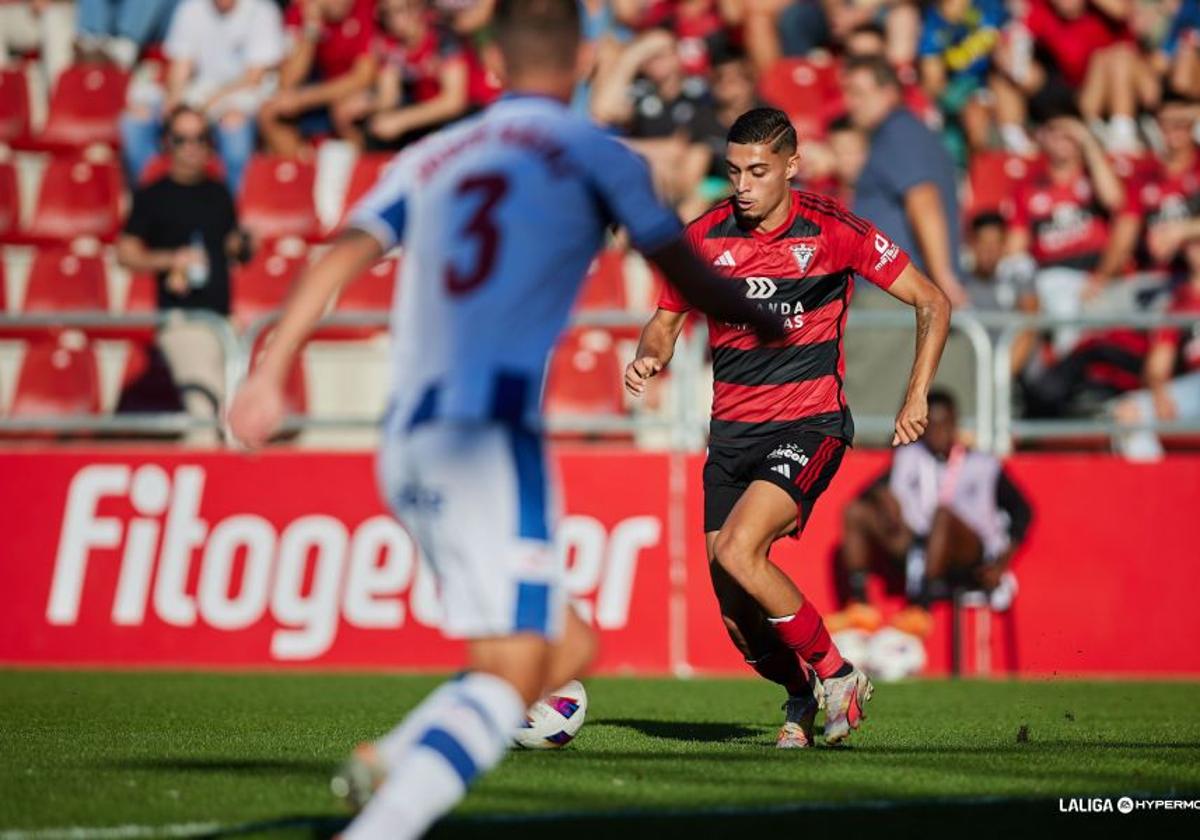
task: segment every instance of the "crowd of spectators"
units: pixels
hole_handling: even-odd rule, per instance
[[[1196,150],[1200,81],[1200,0],[581,0],[591,53],[572,106],[627,139],[648,160],[660,192],[688,219],[724,194],[722,150],[726,128],[740,112],[768,100],[768,79],[787,71],[798,84],[815,75],[827,80],[791,101],[776,101],[804,127],[800,187],[828,192],[871,219],[906,248],[959,308],[1053,313],[1130,312],[1156,307],[1197,313],[1196,252],[1200,236],[1200,158]],[[487,105],[499,95],[488,26],[495,0],[0,0],[0,63],[36,50],[49,82],[72,60],[107,61],[136,70],[121,123],[122,157],[130,184],[137,184],[163,144],[192,143],[177,127],[199,121],[230,195],[237,195],[247,161],[255,151],[310,156],[317,143],[338,139],[363,150],[396,150]],[[1050,334],[1020,337],[1013,368],[1033,415],[1106,410],[1122,422],[1200,417],[1200,399],[1172,379],[1200,361],[1200,342],[1185,329],[1120,340],[1094,330],[1063,327]],[[980,170],[1014,165],[1022,172],[991,202],[971,190]],[[143,194],[130,221],[129,237],[145,241]],[[179,295],[161,252],[164,307]],[[1149,396],[1116,397],[1143,384]]]

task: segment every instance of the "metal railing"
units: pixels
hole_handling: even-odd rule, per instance
[[[168,312],[113,315],[103,311],[14,315],[0,314],[0,340],[25,338],[30,332],[51,334],[73,331],[82,332],[93,338],[129,339],[129,332],[157,330],[170,324],[183,322],[198,325],[212,332],[222,349],[224,368],[223,377],[226,394],[231,393],[242,372],[242,354],[237,337],[227,319],[210,312],[174,310]],[[119,413],[100,415],[65,415],[10,417],[0,416],[0,433],[36,433],[138,435],[180,434],[197,430],[218,430],[220,418],[195,416],[182,412]]]
[[[656,431],[666,433],[674,449],[697,449],[704,445],[707,420],[697,421],[698,411],[691,396],[695,391],[705,355],[706,334],[680,335],[671,369],[674,383],[669,392],[670,406],[666,412],[654,413],[635,409],[629,413],[590,414],[548,413],[545,424],[552,433],[594,435],[638,435]],[[284,431],[353,429],[359,430],[377,428],[381,419],[376,416],[319,416],[291,415],[284,422]],[[390,321],[386,312],[335,312],[318,321],[312,336],[319,341],[322,333],[342,329],[385,329]],[[641,328],[647,320],[643,314],[622,310],[580,312],[572,319],[570,327],[606,329]],[[251,323],[242,335],[239,368],[239,378],[248,371],[252,355],[262,336],[279,320],[280,312],[265,314]]]
[[[1199,317],[1156,314],[1087,315],[1071,318],[990,313],[958,312],[952,319],[952,330],[965,338],[973,353],[974,386],[967,402],[974,410],[976,446],[1002,455],[1012,451],[1015,440],[1047,440],[1085,435],[1107,435],[1142,428],[1169,433],[1200,433],[1200,421],[1165,423],[1150,421],[1139,427],[1118,424],[1112,417],[1067,420],[1024,420],[1014,417],[1014,383],[1011,375],[1013,346],[1018,336],[1031,329],[1128,327],[1140,329],[1200,323]],[[658,413],[640,410],[599,415],[549,413],[546,426],[553,432],[594,435],[661,433],[673,449],[684,451],[703,448],[708,422],[705,404],[696,398],[706,365],[707,332],[703,324],[682,334],[671,366],[666,408]],[[0,338],[36,331],[82,330],[92,336],[122,338],[129,330],[156,329],[178,318],[203,325],[215,334],[224,352],[226,394],[230,394],[249,369],[252,354],[262,335],[276,323],[280,313],[270,313],[252,323],[239,338],[225,319],[204,311],[115,315],[99,312],[16,316],[0,315]],[[178,413],[0,418],[0,432],[159,434],[216,428],[219,420]],[[298,415],[289,417],[284,426],[287,431],[375,429],[380,417],[368,415]],[[384,312],[335,313],[321,320],[313,336],[319,340],[328,330],[386,330],[389,318]],[[850,330],[915,329],[911,312],[851,309]],[[644,314],[615,310],[579,313],[572,321],[573,328],[621,329],[640,328],[647,318]],[[856,424],[862,432],[884,434],[892,428],[892,414],[856,414]],[[893,360],[906,369],[911,357]]]
[[[1117,433],[1144,429],[1162,433],[1200,433],[1200,420],[1168,423],[1152,420],[1136,425],[1118,423],[1114,418],[1107,416],[1083,419],[1045,420],[1025,420],[1014,417],[1014,380],[1012,374],[1014,344],[1019,336],[1029,331],[1068,328],[1096,329],[1125,327],[1144,330],[1167,326],[1188,326],[1200,324],[1200,317],[1189,315],[1170,315],[1163,313],[1125,313],[1127,314],[1083,315],[1068,318],[1039,315],[1012,316],[987,319],[1000,329],[995,345],[993,380],[995,391],[995,437],[993,451],[1000,455],[1009,454],[1013,449],[1015,440],[1049,440],[1092,435],[1112,436]]]

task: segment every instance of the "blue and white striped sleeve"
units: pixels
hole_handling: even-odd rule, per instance
[[[683,226],[674,211],[662,204],[655,195],[649,169],[645,161],[629,147],[612,137],[596,131],[584,152],[590,183],[610,221],[614,221],[628,229],[633,246],[643,253],[655,251],[681,235]]]
[[[359,229],[374,237],[385,252],[400,244],[404,236],[409,197],[411,193],[411,166],[406,165],[410,159],[401,154],[385,169],[379,180],[351,211],[347,221],[347,227]]]

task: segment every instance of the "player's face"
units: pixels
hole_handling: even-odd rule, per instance
[[[954,444],[957,433],[955,413],[943,404],[935,404],[929,408],[929,422],[923,440],[927,448],[936,455],[943,458],[948,456]]]
[[[775,153],[768,144],[745,144],[729,143],[726,148],[727,168],[728,176],[734,189],[735,210],[740,218],[750,222],[760,222],[789,198],[789,183],[796,174],[799,160],[797,152],[785,148]]]

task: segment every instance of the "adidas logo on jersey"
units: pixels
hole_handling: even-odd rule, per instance
[[[730,250],[726,250],[721,255],[714,259],[712,264],[716,266],[729,267],[733,267],[737,264]]]
[[[792,476],[791,473],[791,467],[787,464],[780,464],[772,467],[772,470],[790,480]]]

